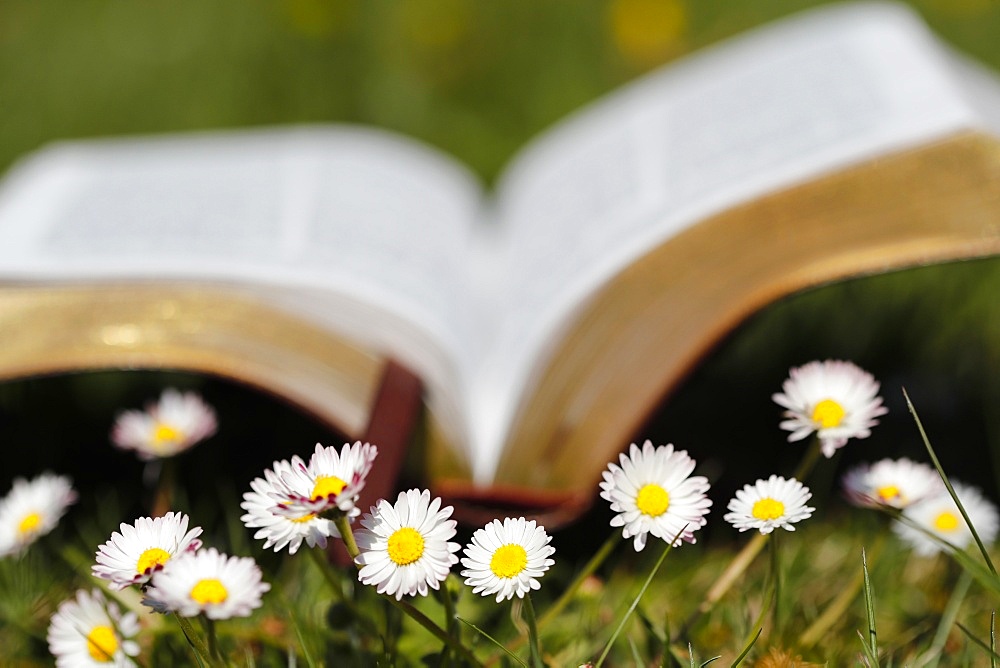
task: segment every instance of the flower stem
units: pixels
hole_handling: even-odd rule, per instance
[[[531,657],[533,668],[543,668],[538,632],[538,626],[530,591],[524,597],[525,605],[524,607],[526,620],[528,628],[530,658]]]
[[[214,621],[202,614],[200,617],[200,621],[206,632],[207,638],[207,645],[209,653],[213,658],[223,661],[219,646]]]
[[[359,555],[360,551],[355,541],[348,517],[342,513],[338,513],[334,520],[336,526],[340,534],[348,553],[352,559],[356,559]]]
[[[679,630],[674,640],[681,638],[689,632],[691,628],[702,616],[710,611],[748,567],[763,548],[769,537],[764,534],[756,534],[736,556],[716,582],[712,586],[699,606],[688,618]],[[792,476],[800,482],[809,476],[819,459],[822,452],[820,439],[816,436],[810,445]]]
[[[195,630],[189,619],[180,615],[174,614],[174,616],[181,628],[182,632],[201,662],[208,666],[222,666],[224,665],[213,657],[205,643]]]
[[[600,668],[607,657],[611,649],[628,620],[637,607],[639,603],[674,544],[687,529],[687,523],[675,536],[668,541],[664,550],[629,607],[622,616],[617,627],[606,644],[599,658],[594,664],[595,668]]]
[[[820,440],[817,436],[813,440],[792,476],[792,477],[801,482],[810,475],[819,459],[822,452],[822,445]]]
[[[157,482],[151,506],[151,515],[154,517],[161,517],[170,511],[173,503],[175,472],[175,465],[172,457],[158,460],[159,468],[157,478]]]
[[[768,541],[768,535],[757,533],[744,547],[729,564],[727,568],[709,590],[698,608],[692,613],[679,630],[675,640],[685,636],[701,616],[709,612],[750,565]]]
[[[772,574],[773,598],[772,618],[773,632],[773,637],[780,637],[781,630],[780,611],[781,583],[781,574],[779,558],[779,539],[776,530],[771,537],[770,544],[770,563]]]
[[[322,575],[331,591],[340,602],[351,603],[345,595],[341,584],[335,576],[328,559],[325,556],[325,551],[318,549],[311,549],[307,548],[306,551]]]
[[[461,655],[463,659],[471,665],[480,668],[483,664],[462,644],[420,611],[407,601],[398,600],[394,597],[382,594],[384,598],[411,618],[432,634]]]
[[[470,664],[477,667],[482,666],[481,662],[458,640],[453,637],[420,611],[407,601],[398,600],[393,596],[383,595],[383,597],[439,639],[455,650]],[[353,535],[349,520],[345,514],[338,514],[333,519],[348,552],[352,559],[356,559],[360,552]],[[355,561],[356,568],[360,567]]]
[[[446,629],[448,633],[457,643],[461,644],[461,629],[457,615],[453,593],[450,587],[448,586],[452,576],[450,574],[442,584],[438,593],[445,613]]]
[[[549,607],[543,615],[538,618],[538,628],[545,628],[547,624],[553,621],[573,599],[583,582],[599,568],[618,544],[621,537],[621,533],[613,532],[564,591],[553,605]],[[509,651],[515,651],[525,643],[524,635],[520,635],[506,644],[505,648]]]

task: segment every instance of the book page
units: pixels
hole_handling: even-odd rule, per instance
[[[470,173],[450,159],[414,141],[375,130],[303,127],[290,129],[197,134],[141,139],[66,143],[41,152],[10,174],[0,195],[0,280],[107,281],[146,279],[211,280],[247,286],[375,349],[392,352],[435,383],[453,382],[455,358],[462,358],[469,298],[465,293],[464,263],[469,234],[483,202],[480,187]]]
[[[545,360],[576,308],[601,284],[649,250],[709,215],[758,196],[864,160],[953,133],[979,122],[947,66],[947,59],[918,19],[905,10],[888,5],[848,5],[814,12],[739,39],[655,73],[577,115],[527,148],[505,175],[498,193],[497,209],[507,267],[498,292],[507,305],[495,327],[494,349],[482,368],[474,422],[478,428],[477,476],[488,481],[501,455],[505,434],[533,376],[544,369]],[[705,272],[712,272],[711,257],[706,257]]]

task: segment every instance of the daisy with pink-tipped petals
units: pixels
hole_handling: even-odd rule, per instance
[[[843,477],[843,486],[845,495],[852,504],[863,507],[888,506],[899,509],[905,508],[927,497],[937,494],[945,489],[940,477],[935,469],[925,464],[914,462],[906,458],[896,460],[884,459],[872,464],[860,464],[849,470]]]
[[[69,477],[44,473],[29,481],[22,478],[16,478],[9,493],[0,502],[0,557],[20,554],[39,538],[52,531],[69,508],[78,498]]]
[[[254,539],[265,539],[264,550],[272,547],[276,553],[287,546],[289,554],[295,554],[304,542],[310,547],[327,548],[327,537],[340,537],[339,532],[332,520],[319,517],[313,513],[304,513],[293,516],[275,512],[276,505],[282,507],[291,504],[291,493],[282,481],[283,477],[291,472],[293,464],[286,460],[273,462],[273,469],[264,470],[264,478],[256,478],[251,484],[252,491],[245,493],[241,507],[248,512],[240,517],[248,528],[257,529]]]
[[[184,617],[191,617],[202,614],[213,621],[238,617],[247,617],[262,604],[262,595],[270,590],[270,585],[262,580],[261,570],[252,558],[227,556],[212,547],[195,553],[187,553],[169,561],[166,566],[153,577],[143,602],[158,611],[171,612]]]
[[[973,534],[952,497],[943,485],[939,492],[907,507],[902,512],[902,519],[893,524],[894,532],[912,547],[916,553],[925,556],[932,556],[945,548],[938,540],[949,544],[960,551],[973,543]],[[1000,515],[995,504],[986,498],[978,488],[957,481],[952,483],[952,487],[981,539],[989,547],[996,538],[1000,529]]]
[[[872,375],[850,362],[837,360],[811,362],[791,370],[788,379],[784,381],[781,393],[773,394],[772,399],[786,410],[780,428],[791,432],[788,442],[800,441],[814,432],[819,439],[824,456],[829,458],[851,438],[867,438],[870,434],[870,429],[879,422],[876,418],[888,412],[878,395],[879,384]]]
[[[100,546],[96,555],[97,564],[92,567],[93,576],[110,581],[109,587],[113,590],[121,590],[131,585],[144,585],[175,556],[198,550],[202,543],[198,537],[202,532],[201,526],[188,530],[189,517],[184,513],[169,512],[162,517],[153,518],[145,517],[138,518],[132,525],[121,523],[119,531],[113,532],[109,541]]]
[[[55,665],[59,668],[72,668],[106,666],[125,668],[137,665],[132,658],[140,654],[140,646],[134,639],[140,629],[137,614],[130,612],[122,614],[116,603],[107,601],[100,589],[77,591],[75,598],[63,601],[51,618],[47,636],[49,650],[56,660]]]
[[[275,503],[273,512],[291,518],[300,518],[311,514],[318,516],[328,511],[338,511],[351,518],[361,514],[355,505],[377,454],[377,446],[359,441],[351,445],[346,443],[339,452],[333,447],[325,447],[318,443],[307,466],[299,457],[293,457],[290,468],[280,476],[284,489],[271,495]]]
[[[217,428],[216,413],[195,391],[182,393],[174,389],[166,389],[157,402],[148,404],[145,410],[127,410],[118,415],[112,428],[111,442],[121,449],[134,451],[141,460],[150,460],[174,456],[214,434]]]

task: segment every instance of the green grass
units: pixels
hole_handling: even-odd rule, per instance
[[[947,557],[923,558],[912,555],[886,528],[885,520],[869,511],[839,509],[820,520],[806,520],[796,532],[781,534],[783,573],[783,628],[773,628],[767,615],[747,666],[774,650],[829,666],[853,665],[863,648],[857,634],[869,635],[864,590],[858,583],[862,574],[862,548],[867,552],[881,665],[983,666],[988,659],[990,613],[996,606],[996,595],[973,584],[957,605],[953,598],[963,575]],[[263,558],[266,577],[275,587],[252,618],[218,623],[224,646],[236,660],[249,650],[258,666],[284,665],[290,652],[305,666],[306,654],[328,665],[365,665],[384,650],[380,637],[394,624],[402,624],[402,634],[395,649],[396,666],[420,666],[420,657],[440,651],[440,642],[407,619],[398,617],[368,589],[352,586],[348,570],[342,587],[356,595],[358,608],[374,622],[368,631],[337,600],[311,560],[301,553],[293,557]],[[700,618],[685,636],[672,639],[670,656],[662,654],[667,634],[680,628],[748,535],[728,536],[671,551],[606,659],[605,666],[633,665],[635,651],[646,665],[685,665],[689,641],[697,661],[720,655],[719,665],[730,666],[756,632],[769,595],[767,558],[759,558],[710,613]],[[662,551],[655,544],[638,556],[623,542],[603,569],[588,580],[568,607],[540,632],[548,666],[568,666],[596,659]],[[42,544],[21,561],[1,560],[0,637],[6,659],[41,660],[45,655],[42,640],[54,605],[71,594],[70,580],[52,579],[66,567]],[[458,595],[458,616],[488,630],[500,643],[512,642],[518,633],[508,614],[512,605],[474,596],[466,589]],[[145,665],[165,665],[192,660],[172,621],[141,613],[154,626],[143,633]],[[540,616],[572,577],[573,559],[557,553],[558,565],[542,579],[543,588],[533,596]],[[503,654],[469,628],[463,638],[482,657]],[[819,635],[808,639],[809,627],[832,606],[839,612]],[[419,599],[418,608],[443,625],[441,607],[431,599]],[[66,530],[50,543],[67,544]],[[959,623],[981,643],[968,638]],[[527,662],[525,648],[518,654]]]

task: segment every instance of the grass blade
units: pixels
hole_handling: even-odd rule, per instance
[[[961,606],[972,582],[972,576],[967,572],[963,572],[960,577],[945,608],[931,644],[918,665],[927,665],[938,661],[947,641],[952,626],[954,626]]]
[[[528,668],[528,665],[521,659],[514,654],[498,641],[474,624],[461,617],[455,617],[461,622],[470,627],[499,648],[509,657],[520,665]]]
[[[984,642],[978,638],[968,629],[960,623],[954,624],[965,634],[967,638],[984,651],[990,656],[991,666],[996,666],[997,662],[1000,657],[996,652],[994,646],[989,646]],[[991,645],[994,643],[993,634],[993,630],[991,627]]]
[[[864,549],[862,549],[862,561],[864,580],[864,594],[868,627],[868,637],[867,641],[862,635],[862,644],[872,667],[879,668],[877,637],[874,600],[869,573],[867,566],[866,555]]]
[[[631,615],[635,610],[659,569],[662,565],[667,555],[671,550],[675,541],[687,530],[687,523],[668,543],[666,547],[640,589],[640,590],[623,616],[601,654],[598,660],[595,664],[595,668],[600,668]]]
[[[955,503],[970,530],[977,545],[991,573],[996,577],[997,572],[986,548],[964,507],[961,503],[941,464],[940,463],[925,431],[914,406],[904,387],[903,392],[909,410],[914,419],[926,449],[947,490]]]
[[[731,665],[731,668],[737,668],[747,656],[761,635],[763,629],[761,627],[749,642]]]
[[[1000,579],[983,565],[975,560],[966,552],[957,548],[904,515],[898,514],[895,519],[919,531],[939,545],[943,551],[952,557],[964,571],[969,573],[983,587],[1000,595]]]

